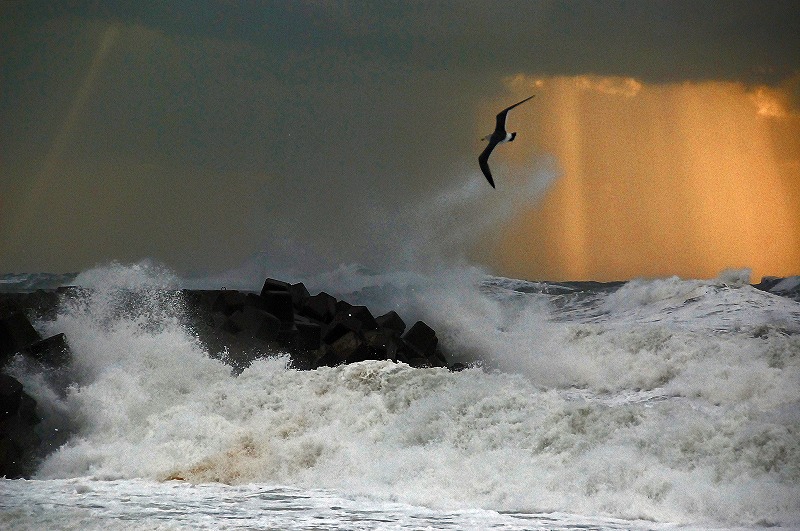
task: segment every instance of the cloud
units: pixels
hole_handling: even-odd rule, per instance
[[[204,264],[216,268],[231,267],[272,239],[297,237],[344,261],[363,254],[371,212],[407,211],[471,178],[481,146],[478,141],[502,104],[515,98],[514,88],[503,81],[518,74],[527,80],[568,77],[585,91],[633,100],[644,85],[702,79],[727,79],[751,83],[753,97],[768,114],[791,108],[792,99],[775,98],[775,89],[800,70],[800,47],[795,46],[798,15],[794,2],[742,2],[721,6],[715,2],[439,2],[435,3],[285,2],[264,3],[180,0],[164,3],[30,2],[3,3],[0,81],[0,155],[4,193],[0,222],[0,270],[79,268],[102,260],[153,257],[180,268]],[[520,140],[502,156],[514,165],[526,146],[521,127]],[[513,119],[535,116],[539,98]],[[32,185],[44,166],[49,168],[43,187]],[[113,230],[92,228],[101,217]]]

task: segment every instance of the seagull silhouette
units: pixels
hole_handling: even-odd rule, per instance
[[[490,142],[479,157],[479,165],[490,185],[495,189],[495,186],[488,163],[489,157],[494,149],[498,144],[513,141],[517,134],[516,132],[508,133],[506,130],[506,121],[508,112],[515,107],[535,97],[531,96],[523,100],[502,110],[496,117],[496,126],[494,132],[481,139]]]

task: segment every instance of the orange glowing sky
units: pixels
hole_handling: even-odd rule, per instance
[[[521,107],[513,119],[521,138],[531,138],[536,150],[556,156],[560,176],[541,202],[515,218],[496,247],[492,263],[506,275],[539,279],[585,279],[606,280],[673,275],[700,278],[713,277],[726,268],[751,268],[754,282],[764,275],[793,275],[800,271],[800,114],[788,103],[800,77],[778,88],[748,87],[740,83],[712,81],[649,85],[632,78],[586,76],[538,78],[519,75],[506,81],[517,98],[536,93],[535,105]],[[503,155],[524,165],[525,149],[506,149]]]

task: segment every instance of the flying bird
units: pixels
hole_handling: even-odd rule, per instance
[[[494,149],[498,144],[513,141],[517,134],[516,132],[508,133],[506,130],[506,125],[507,115],[510,110],[534,97],[533,95],[521,101],[508,107],[496,115],[496,126],[494,132],[481,139],[490,142],[479,157],[479,165],[490,185],[494,188],[495,186],[488,163],[489,157]]]

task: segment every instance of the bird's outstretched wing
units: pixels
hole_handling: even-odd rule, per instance
[[[519,102],[508,107],[497,114],[496,119],[496,132],[505,131],[505,127],[507,115],[510,110],[523,103],[533,98],[535,96],[533,95]]]
[[[488,145],[484,150],[479,157],[479,165],[483,173],[491,186],[495,189],[495,186],[488,163],[488,160],[490,155],[497,144],[497,142],[492,142],[490,141]]]

